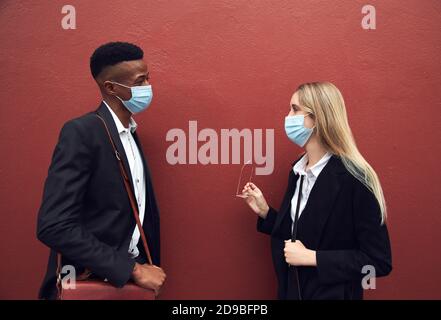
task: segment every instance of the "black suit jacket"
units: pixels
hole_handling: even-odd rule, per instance
[[[390,243],[386,224],[381,225],[380,209],[377,201],[373,194],[360,182],[350,174],[337,156],[332,156],[318,177],[311,192],[304,210],[300,216],[298,223],[297,238],[309,249],[316,250],[317,267],[298,267],[299,283],[299,289],[296,281],[288,281],[288,267],[284,255],[284,240],[291,239],[291,200],[295,191],[298,176],[290,170],[287,190],[279,211],[271,208],[265,220],[258,217],[257,229],[262,232],[271,235],[272,256],[278,282],[278,299],[287,299],[287,291],[300,289],[302,299],[362,299],[363,293],[361,282],[366,273],[362,273],[363,266],[368,265],[374,266],[377,278],[391,273],[392,267]]]
[[[45,299],[54,299],[56,294],[55,280],[56,266],[56,253],[60,252],[63,257],[63,265],[70,264],[76,268],[77,275],[86,268],[90,269],[96,277],[105,278],[116,287],[121,287],[130,279],[135,261],[129,257],[128,250],[131,238],[136,224],[118,164],[103,123],[94,113],[100,114],[105,120],[131,180],[130,167],[112,116],[103,102],[97,110],[65,123],[59,136],[45,184],[42,203],[38,214],[37,233],[38,239],[51,248],[46,275],[41,286],[39,297]],[[159,213],[148,167],[136,131],[133,136],[141,153],[146,181],[146,206],[143,226],[148,242],[154,264],[160,265],[160,246]],[[139,240],[140,260],[145,260],[145,252]]]

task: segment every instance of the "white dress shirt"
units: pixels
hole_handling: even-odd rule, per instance
[[[293,170],[294,174],[299,175],[299,177],[297,180],[295,192],[291,201],[291,216],[293,223],[292,227],[294,226],[295,214],[298,200],[301,176],[304,176],[302,191],[302,195],[299,210],[299,218],[306,205],[311,191],[319,175],[328,162],[332,155],[332,154],[328,152],[313,166],[305,171],[308,160],[307,153],[294,165]]]
[[[130,119],[129,128],[125,128],[117,116],[105,101],[103,101],[109,110],[116,125],[119,136],[125,152],[130,168],[136,200],[137,200],[140,220],[142,225],[144,219],[146,203],[146,185],[143,164],[140,152],[132,134],[138,126],[132,117]],[[137,226],[135,225],[128,251],[131,258],[135,258],[140,254],[137,246],[140,237],[140,233]]]

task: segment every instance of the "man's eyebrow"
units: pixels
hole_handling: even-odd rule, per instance
[[[293,103],[292,102],[291,107],[295,107],[299,108],[299,106]]]
[[[149,72],[145,73],[147,74],[142,74],[137,76],[135,80],[135,81],[141,78],[148,78],[149,76]]]

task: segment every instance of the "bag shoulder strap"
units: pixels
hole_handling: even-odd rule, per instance
[[[292,233],[291,241],[294,242],[296,241],[297,237],[297,232],[300,207],[300,205],[302,197],[303,183],[304,179],[304,175],[301,175],[300,177],[300,181],[298,193],[298,197],[296,207],[295,216]]]

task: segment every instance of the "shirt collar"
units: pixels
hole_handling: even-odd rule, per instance
[[[129,128],[125,128],[122,123],[118,117],[106,102],[103,99],[103,102],[107,107],[111,114],[117,128],[118,133],[126,132],[129,130],[133,133],[136,129],[137,128],[137,124],[133,118],[134,117],[130,117],[129,126]]]
[[[331,157],[333,157],[331,153],[327,152],[316,164],[307,170],[305,172],[306,163],[307,165],[308,159],[307,154],[306,154],[294,165],[293,170],[295,174],[305,175],[308,174],[312,174],[316,179],[320,173],[326,165]]]

